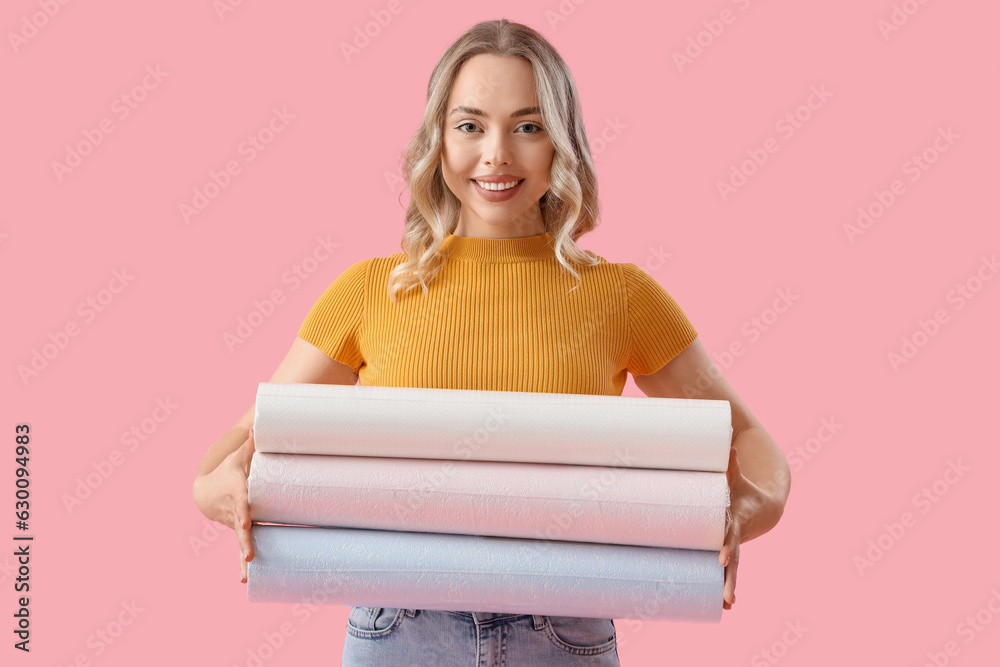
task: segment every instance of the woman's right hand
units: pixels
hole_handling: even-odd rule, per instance
[[[194,493],[197,505],[204,515],[210,519],[231,527],[235,530],[240,551],[241,583],[247,583],[247,563],[254,558],[251,534],[251,521],[248,498],[248,479],[252,457],[255,450],[254,446],[253,431],[251,427],[246,441],[237,449],[224,458],[214,470],[196,479]]]
[[[251,537],[251,519],[248,501],[248,481],[251,461],[255,448],[252,427],[257,412],[254,404],[238,422],[209,448],[195,476],[193,494],[198,509],[209,519],[233,528],[236,532],[240,552],[241,582],[247,582],[247,563],[255,558]],[[270,379],[271,382],[355,385],[358,381],[358,376],[351,366],[333,360],[324,351],[300,337],[296,337],[286,356]],[[236,444],[247,434],[241,446]]]

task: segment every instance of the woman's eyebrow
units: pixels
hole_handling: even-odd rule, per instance
[[[449,116],[459,114],[474,115],[489,119],[489,116],[482,110],[477,108],[464,106],[457,106],[450,112]],[[539,107],[527,107],[519,109],[511,113],[511,118],[541,113]]]

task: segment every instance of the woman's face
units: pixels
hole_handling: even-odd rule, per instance
[[[442,172],[446,185],[462,204],[455,235],[491,238],[510,238],[539,235],[545,232],[538,201],[549,188],[548,178],[555,151],[551,138],[542,124],[530,61],[517,57],[480,54],[469,59],[460,68],[448,99],[443,130]],[[516,186],[507,192],[482,189],[476,178],[503,176],[501,185],[517,182]]]

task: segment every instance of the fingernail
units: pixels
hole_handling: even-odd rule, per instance
[[[247,558],[248,554],[246,550],[242,550],[241,553],[242,559],[247,562]]]
[[[727,557],[727,558],[724,564],[724,567],[729,565],[731,558],[732,557]]]

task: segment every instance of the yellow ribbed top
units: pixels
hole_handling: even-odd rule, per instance
[[[405,259],[404,253],[362,260],[346,268],[313,304],[297,335],[358,372],[360,385],[617,395],[622,393],[628,373],[643,375],[657,371],[695,339],[698,333],[674,299],[651,276],[635,264],[602,262],[592,267],[576,267],[582,281],[573,292],[578,281],[563,270],[556,260],[551,232],[533,237],[498,239],[447,236],[441,252],[449,257],[443,269],[429,284],[426,296],[418,286],[392,303],[386,290],[389,271]]]

